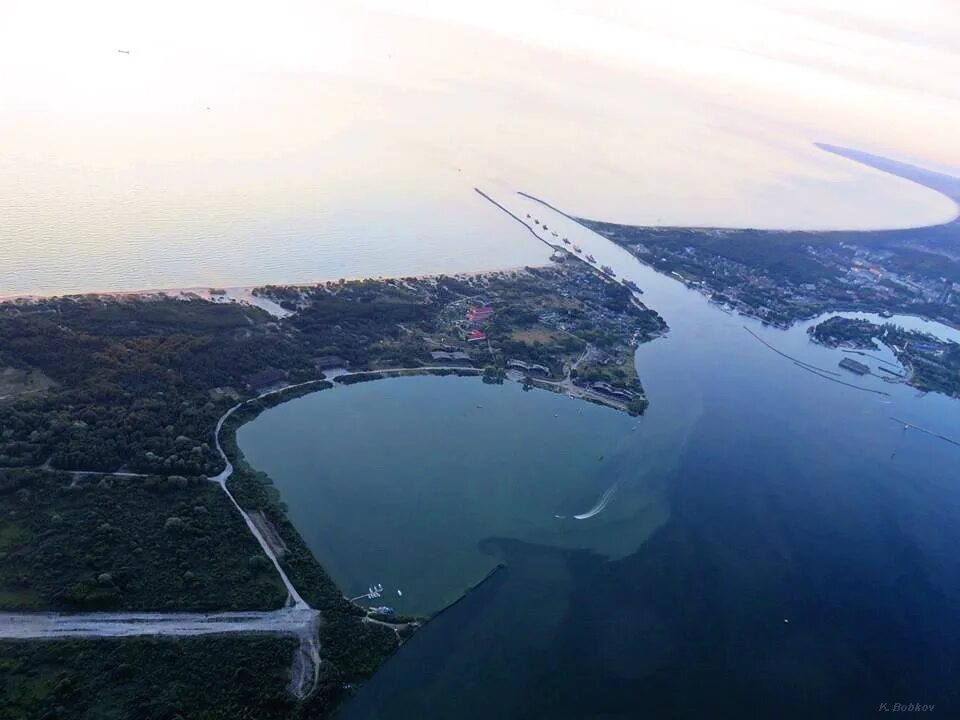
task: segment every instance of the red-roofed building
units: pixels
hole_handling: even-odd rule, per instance
[[[467,333],[467,338],[468,342],[482,341],[486,339],[486,334],[479,330],[473,330]]]
[[[466,318],[472,322],[481,322],[487,320],[494,313],[494,308],[489,306],[480,306],[478,307],[470,308],[467,313]]]

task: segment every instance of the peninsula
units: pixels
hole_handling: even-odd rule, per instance
[[[126,716],[146,702],[172,717],[184,704],[213,718],[235,718],[241,708],[255,708],[257,717],[324,716],[416,629],[420,620],[386,614],[374,603],[348,601],[307,549],[267,477],[248,466],[235,444],[235,430],[274,403],[341,384],[413,373],[475,375],[487,382],[513,380],[634,413],[642,412],[647,402],[633,364],[634,347],[666,331],[661,317],[641,304],[637,293],[579,260],[558,258],[552,266],[482,274],[325,283],[312,286],[258,288],[247,304],[214,289],[207,293],[37,298],[0,303],[0,550],[0,658],[6,677],[0,708],[5,717],[35,717],[56,708],[73,717],[96,702]],[[202,693],[184,692],[198,674],[206,678]]]

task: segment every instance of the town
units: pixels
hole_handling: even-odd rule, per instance
[[[960,237],[960,227],[955,223],[942,226],[938,233],[928,232],[937,242],[915,242],[908,245],[893,231],[889,236],[851,232],[812,232],[636,227],[580,220],[583,224],[626,248],[640,260],[702,292],[719,306],[782,328],[830,310],[862,310],[912,314],[960,327],[960,263],[950,252],[946,239]]]
[[[325,284],[303,288],[264,287],[259,294],[306,318],[329,302],[353,299],[360,308],[364,302],[394,300],[393,308],[412,299],[428,311],[392,324],[389,335],[372,338],[365,348],[353,348],[352,342],[338,344],[337,355],[318,358],[320,371],[336,366],[376,370],[393,367],[441,366],[482,368],[487,381],[498,382],[508,378],[637,414],[646,408],[646,399],[632,359],[635,346],[665,333],[666,325],[659,315],[645,307],[631,289],[583,262],[557,253],[551,266],[477,274]],[[285,379],[268,369],[254,381],[278,382]]]

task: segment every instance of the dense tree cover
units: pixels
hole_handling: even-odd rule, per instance
[[[927,358],[913,357],[913,364],[915,372],[913,384],[920,389],[947,394],[956,397],[960,397],[960,345],[950,344],[944,350],[934,361]]]
[[[812,258],[804,248],[810,245],[824,246],[842,251],[842,238],[825,233],[813,233],[798,231],[775,231],[744,229],[651,228],[627,226],[590,221],[582,221],[587,225],[627,246],[641,243],[651,248],[662,248],[676,251],[690,247],[706,254],[718,256],[794,282],[813,282],[835,274]],[[682,268],[681,264],[662,268],[667,272]]]
[[[868,320],[845,318],[838,315],[809,328],[807,332],[812,338],[818,342],[832,346],[842,344],[863,349],[877,349],[877,343],[872,339],[881,333],[881,328]]]
[[[47,301],[25,313],[6,306],[0,313],[0,364],[40,369],[58,384],[52,390],[0,406],[0,466],[38,465],[49,459],[55,468],[114,471],[122,467],[141,472],[211,474],[220,466],[210,442],[212,426],[230,401],[214,401],[208,391],[217,386],[231,386],[244,390],[244,377],[262,368],[276,365],[294,372],[308,370],[309,349],[299,347],[260,310],[238,306],[173,300],[123,302],[91,299]]]
[[[463,317],[463,303],[491,291],[500,294],[504,322],[534,323],[559,276],[531,273],[468,281],[444,277],[423,280],[344,282],[306,288],[270,289],[263,291],[300,312],[280,321],[255,308],[182,299],[119,300],[95,297],[56,299],[20,306],[0,304],[0,365],[45,372],[57,385],[44,392],[0,402],[0,609],[250,609],[279,607],[284,589],[254,540],[218,488],[203,477],[222,469],[211,437],[217,419],[239,398],[250,398],[263,389],[252,378],[265,375],[290,383],[319,380],[315,359],[332,354],[345,358],[354,370],[373,370],[346,381],[377,379],[377,368],[434,365],[425,336],[451,334],[442,312],[450,305]],[[5,695],[10,717],[102,717],[227,718],[318,717],[330,711],[352,684],[366,678],[400,643],[394,629],[365,620],[365,610],[347,601],[298,535],[268,478],[247,466],[235,444],[235,429],[268,406],[297,394],[330,388],[328,381],[315,383],[244,405],[226,424],[221,440],[236,469],[228,484],[243,508],[262,511],[289,549],[279,561],[305,599],[321,613],[321,682],[306,706],[294,706],[284,693],[292,646],[279,639],[235,638],[191,642],[151,641],[3,645],[0,676],[19,677],[24,691]],[[629,294],[587,272],[577,279],[595,311],[617,317]],[[49,468],[147,472],[151,477],[73,476]],[[594,319],[579,316],[575,305],[567,317],[597,334]],[[653,312],[629,312],[656,330],[663,325]],[[579,350],[578,341],[563,339],[560,351]],[[213,677],[228,655],[232,671]],[[478,374],[479,370],[466,368],[439,373]],[[502,341],[509,342],[510,327],[502,327]],[[493,362],[502,372],[503,350]],[[130,714],[142,702],[143,713]]]
[[[322,697],[300,706],[286,693],[291,659],[298,641],[279,637],[206,637],[191,639],[142,639],[39,642],[0,642],[0,716],[6,720],[180,720],[278,720],[323,717]]]
[[[72,482],[68,475],[38,471],[0,470],[0,610],[182,610],[186,611],[271,609],[281,607],[287,594],[273,568],[222,491],[206,479],[177,476],[149,478],[87,477]]]

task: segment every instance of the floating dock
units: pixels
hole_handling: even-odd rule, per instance
[[[846,357],[840,360],[839,365],[840,367],[850,371],[858,375],[865,375],[870,373],[870,368],[866,365],[848,357]]]

